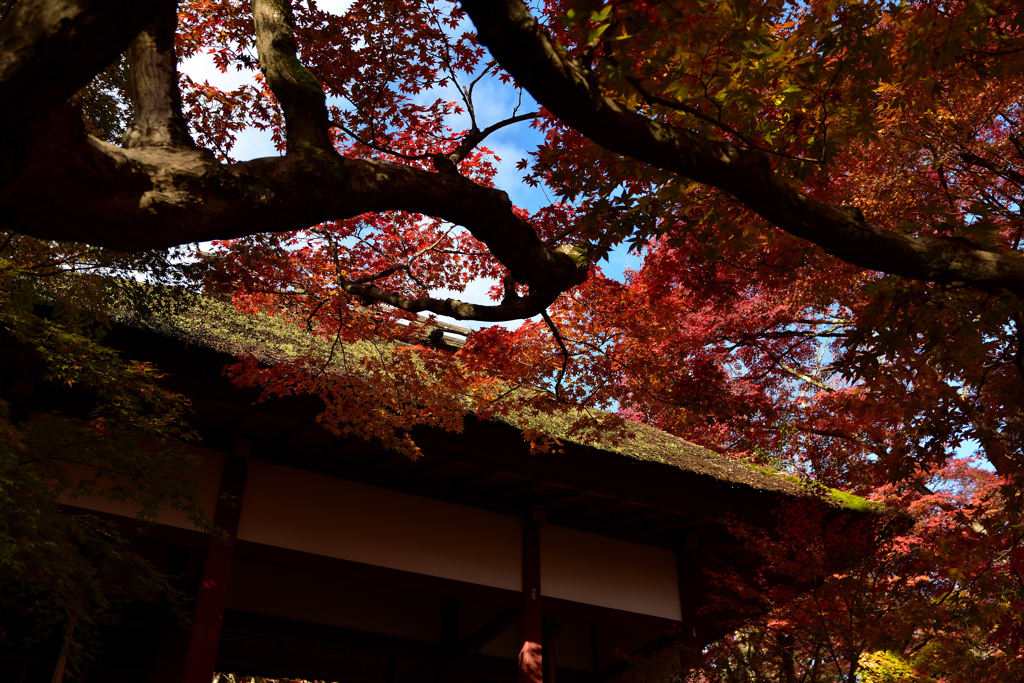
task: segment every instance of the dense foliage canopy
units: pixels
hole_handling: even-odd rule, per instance
[[[854,569],[798,597],[758,593],[766,616],[710,649],[696,666],[723,680],[1001,681],[1024,678],[1024,496],[1024,244],[1024,10],[1011,0],[669,0],[661,2],[356,0],[339,16],[308,0],[6,0],[0,25],[0,325],[60,381],[88,383],[104,401],[86,428],[106,439],[105,424],[133,425],[136,436],[181,436],[180,407],[152,385],[154,369],[119,362],[92,341],[111,305],[146,311],[146,290],[118,273],[230,298],[241,310],[276,313],[331,341],[332,354],[360,341],[389,351],[361,357],[345,377],[323,374],[323,344],[288,365],[268,369],[242,359],[233,376],[272,392],[310,391],[323,397],[328,428],[382,440],[415,458],[408,430],[418,423],[458,429],[465,412],[523,414],[567,403],[581,408],[578,430],[602,428],[601,407],[733,455],[877,498],[912,514],[918,523]],[[73,485],[27,457],[27,427],[3,415],[0,577],[26,571],[25,531],[13,528],[18,494],[57,497]],[[486,138],[506,126],[534,126],[545,142],[520,163],[524,182],[544,187],[551,202],[524,211],[494,184],[496,166]],[[458,353],[424,342],[417,321],[426,314],[487,323],[527,319],[515,329],[492,325],[476,332]],[[177,73],[178,60],[209,51],[221,69],[251,73],[251,82],[230,92]],[[479,79],[495,79],[523,95],[504,120],[481,120],[472,98]],[[280,155],[236,162],[231,149],[241,130],[270,130]],[[627,246],[644,258],[621,282],[601,274],[602,257]],[[442,298],[482,278],[496,282],[489,303]],[[778,565],[812,567],[784,550],[802,547],[795,536],[769,558]],[[124,399],[142,381],[153,387],[152,404]],[[179,492],[140,488],[143,505]],[[80,533],[52,525],[55,543]],[[27,590],[49,590],[37,575]]]

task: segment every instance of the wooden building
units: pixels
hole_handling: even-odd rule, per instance
[[[792,480],[738,463],[655,430],[637,426],[632,440],[603,448],[566,442],[560,452],[532,455],[519,430],[504,423],[469,419],[463,434],[416,431],[425,456],[414,462],[367,442],[334,437],[313,420],[321,408],[310,398],[255,402],[256,394],[233,387],[220,372],[237,354],[287,346],[279,335],[268,339],[264,322],[213,306],[189,319],[117,326],[107,342],[132,357],[155,362],[168,373],[168,387],[192,397],[204,463],[195,474],[208,492],[205,507],[228,537],[214,538],[199,532],[178,512],[166,510],[156,527],[141,531],[127,523],[134,511],[99,499],[68,500],[68,513],[87,511],[120,520],[139,552],[167,573],[182,576],[183,588],[195,598],[194,627],[182,629],[162,604],[137,602],[128,608],[119,623],[105,629],[102,655],[86,667],[85,680],[107,683],[208,683],[214,671],[347,682],[478,681],[482,683],[610,681],[628,672],[644,656],[707,644],[732,629],[731,614],[715,607],[709,581],[723,567],[749,574],[760,560],[727,532],[726,514],[767,529],[776,523],[773,513],[784,501],[808,496]],[[0,680],[21,683],[50,680],[56,655],[44,645],[26,654],[9,643],[0,653]],[[39,382],[14,398],[35,416],[68,400],[61,390]],[[828,513],[836,518],[865,514],[838,504]]]

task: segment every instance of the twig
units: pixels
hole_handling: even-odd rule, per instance
[[[748,137],[728,124],[705,114],[698,109],[681,102],[660,97],[651,93],[644,88],[639,79],[632,77],[627,77],[627,81],[631,83],[637,91],[649,105],[656,104],[687,113],[725,131],[739,139],[750,148],[793,160],[820,163],[824,160],[795,155],[763,147],[755,143]]]
[[[564,343],[562,336],[547,313],[546,309],[541,312],[542,318],[545,322],[552,333],[561,350],[562,360],[562,365],[559,371],[555,384],[555,395],[558,400],[562,400],[560,389],[567,367],[569,360],[569,353]]]

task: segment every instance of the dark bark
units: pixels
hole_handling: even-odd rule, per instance
[[[516,218],[506,195],[453,174],[433,173],[387,162],[341,158],[331,146],[323,90],[297,59],[290,6],[281,0],[252,0],[261,67],[285,112],[289,155],[228,165],[218,163],[208,151],[191,148],[177,93],[172,35],[174,1],[24,0],[0,21],[0,100],[18,104],[2,108],[0,138],[8,157],[0,182],[0,227],[42,238],[67,240],[130,251],[268,232],[292,231],[369,212],[400,210],[438,217],[466,227],[508,268],[515,281],[530,286],[530,296],[484,307],[448,300],[410,299],[365,283],[344,283],[349,292],[406,309],[484,320],[510,319],[538,314],[562,292],[586,278],[586,259],[543,245],[532,227]],[[868,224],[858,210],[818,201],[795,189],[773,171],[762,153],[730,143],[708,140],[683,129],[648,120],[600,94],[576,63],[561,56],[521,2],[466,0],[466,8],[495,57],[548,109],[605,148],[724,190],[774,224],[854,265],[916,279],[1024,294],[1024,262],[1019,258],[976,248],[969,240],[902,235]],[[131,48],[137,118],[122,149],[86,137],[70,118],[64,102],[146,27]]]
[[[7,113],[33,130],[0,184],[0,228],[46,239],[77,241],[128,252],[268,232],[287,232],[371,212],[398,210],[438,217],[469,229],[508,269],[515,280],[530,287],[530,295],[495,306],[478,306],[453,300],[411,299],[366,283],[340,283],[350,293],[388,303],[405,310],[492,321],[530,317],[543,311],[560,293],[586,279],[587,263],[574,254],[544,245],[533,228],[515,216],[506,193],[478,185],[458,175],[432,173],[390,162],[344,159],[331,147],[322,87],[297,60],[289,5],[275,0],[253,0],[257,44],[264,73],[286,114],[289,155],[221,165],[210,152],[192,147],[181,113],[173,46],[174,2],[148,3],[148,14],[137,9],[106,12],[106,7],[125,4],[66,0],[52,3],[26,0],[0,24],[0,98],[10,93],[20,105]],[[122,28],[127,21],[139,35],[130,52],[137,117],[123,149],[88,137],[65,100],[117,55],[133,37]],[[69,74],[61,72],[41,87],[24,86],[26,75],[47,74],[57,66],[84,64],[92,65]],[[98,57],[97,42],[113,46]]]
[[[119,250],[132,251],[214,239],[226,239],[267,232],[284,232],[306,228],[324,221],[348,218],[364,213],[399,210],[435,216],[463,226],[484,243],[511,272],[515,280],[541,292],[559,292],[586,279],[586,267],[570,255],[543,245],[533,228],[516,217],[506,193],[479,186],[462,177],[432,173],[385,161],[347,159],[339,156],[307,157],[297,156],[271,157],[228,165],[218,163],[207,150],[144,148],[129,151],[85,137],[71,144],[33,150],[32,161],[19,178],[0,194],[0,219],[4,227],[45,239],[78,240]]]
[[[188,133],[186,120],[182,114],[174,40],[177,23],[177,0],[162,3],[155,19],[133,40],[127,52],[135,115],[134,121],[125,133],[124,146],[130,148],[159,145],[176,145],[195,146]]]
[[[37,128],[50,126],[56,110],[116,58],[145,24],[155,15],[161,0],[22,0],[7,11],[0,22],[0,159],[0,189],[16,177],[29,157],[25,139],[34,136]],[[55,120],[66,121],[66,117],[59,113]]]
[[[0,136],[17,135],[25,124],[46,116],[49,111],[63,103],[118,57],[144,26],[152,20],[164,0],[23,0],[11,9],[0,22],[0,103]]]
[[[764,153],[735,144],[707,139],[683,128],[663,124],[643,117],[602,94],[579,64],[562,56],[522,2],[515,0],[464,0],[463,6],[478,30],[480,41],[489,48],[495,59],[548,110],[603,148],[723,190],[782,230],[818,245],[837,258],[857,266],[917,280],[944,283],[961,283],[984,290],[1007,290],[1024,297],[1024,259],[982,249],[965,239],[927,236],[914,237],[882,229],[867,222],[859,209],[820,202],[790,185],[784,178],[773,172]]]
[[[285,115],[288,153],[307,153],[313,151],[335,153],[329,136],[328,117],[322,86],[297,58],[297,47],[294,35],[294,20],[289,0],[251,0],[260,66],[270,87],[280,102]]]

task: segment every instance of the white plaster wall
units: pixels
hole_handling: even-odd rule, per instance
[[[513,590],[521,590],[521,521],[515,518],[253,460],[249,470],[238,535],[239,539],[295,550],[438,577]]]
[[[595,605],[676,620],[682,619],[675,556],[671,551],[545,524],[541,529],[541,592],[545,595]]]
[[[215,514],[223,468],[228,456],[220,452],[194,447],[183,447],[184,451],[202,456],[202,460],[193,472],[200,488],[199,503],[211,522]],[[66,496],[61,498],[60,503],[95,511],[131,518],[137,517],[138,508],[130,503],[110,501],[99,496],[86,496],[74,497]],[[172,509],[168,504],[160,508],[156,521],[160,524],[191,530],[196,528],[183,511]],[[99,488],[110,485],[108,480],[94,469],[86,466],[72,466],[69,470],[70,476],[75,479],[95,479]],[[154,445],[154,450],[158,450],[160,446]]]
[[[521,519],[254,460],[250,461],[238,535],[240,539],[324,556],[516,591],[521,590]],[[583,603],[678,620],[680,611],[674,554],[669,551],[546,524],[541,531],[542,594]],[[212,520],[226,454],[192,448],[205,456],[195,475],[203,489],[203,507]],[[134,506],[93,497],[62,500],[73,506],[129,517],[136,515]],[[182,512],[168,508],[160,512],[158,523],[189,529],[194,528]]]

